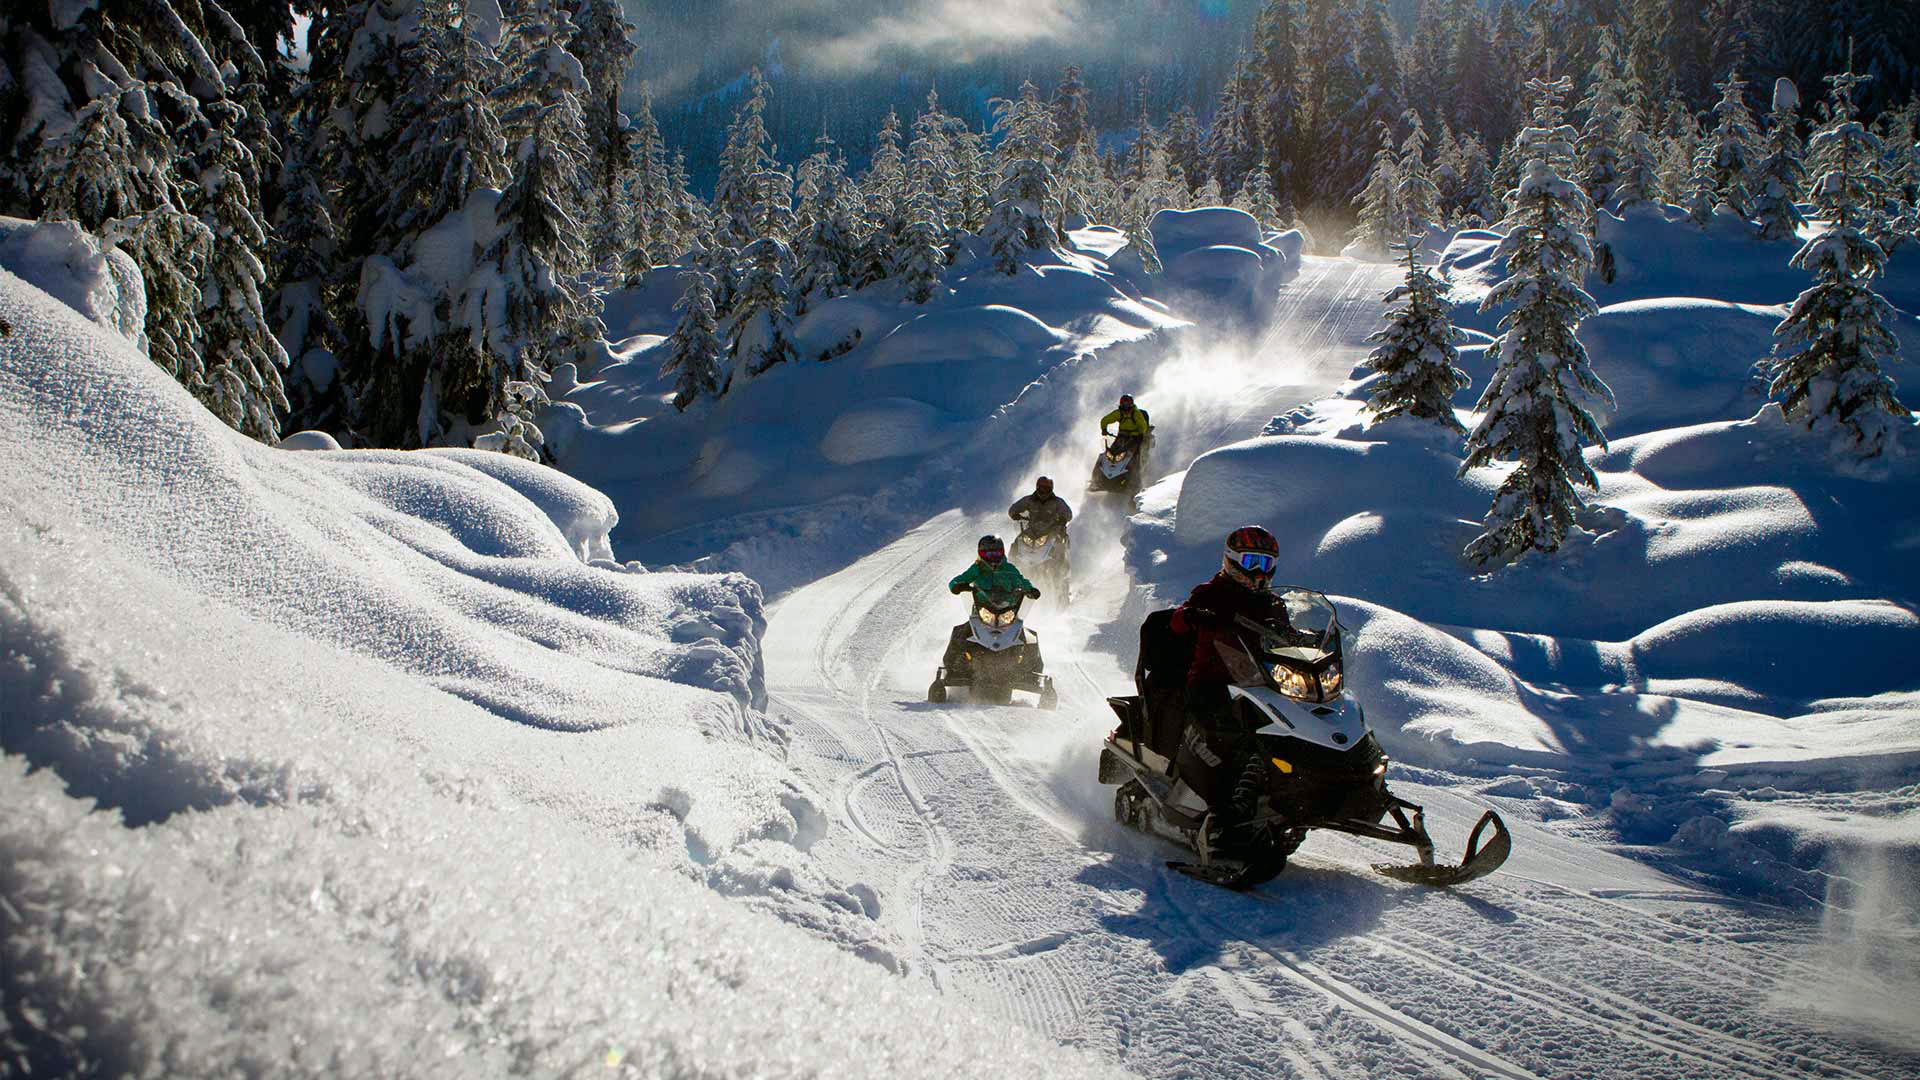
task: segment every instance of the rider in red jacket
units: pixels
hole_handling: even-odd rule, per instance
[[[1250,525],[1236,530],[1227,538],[1221,571],[1197,587],[1171,617],[1171,630],[1195,635],[1195,647],[1186,686],[1187,727],[1177,759],[1177,775],[1202,797],[1227,828],[1250,817],[1254,805],[1247,792],[1234,792],[1254,748],[1251,732],[1237,724],[1227,689],[1231,679],[1219,647],[1234,648],[1236,616],[1261,623],[1286,625],[1284,604],[1269,591],[1278,553],[1277,539],[1265,528]]]

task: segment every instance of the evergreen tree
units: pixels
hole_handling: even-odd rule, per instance
[[[243,433],[267,443],[279,440],[279,418],[289,410],[280,375],[289,358],[273,334],[266,315],[267,272],[263,260],[268,238],[252,200],[259,189],[253,156],[235,134],[245,115],[239,104],[223,99],[208,106],[209,127],[201,150],[198,189],[201,217],[212,239],[200,287],[202,349],[208,387],[207,403],[216,416]]]
[[[1398,162],[1396,199],[1405,218],[1403,235],[1424,236],[1428,229],[1440,221],[1439,192],[1430,176],[1426,160],[1426,132],[1418,111],[1409,109],[1405,118],[1410,126],[1409,133],[1402,143]]]
[[[1236,190],[1257,161],[1263,160],[1257,108],[1257,80],[1243,60],[1221,91],[1212,124],[1208,130],[1204,154],[1209,174],[1218,180],[1223,190]],[[1146,98],[1143,93],[1141,137],[1145,138],[1147,127],[1144,122]]]
[[[1773,105],[1763,159],[1755,166],[1753,214],[1762,239],[1779,240],[1794,236],[1806,220],[1796,202],[1806,180],[1798,129],[1799,94],[1791,81],[1782,77],[1775,83]]]
[[[754,221],[756,199],[763,195],[757,186],[765,170],[776,165],[764,118],[769,92],[764,78],[757,67],[751,71],[749,96],[736,112],[728,129],[726,148],[722,155],[713,201],[715,244],[719,247],[738,249],[752,242],[758,235]],[[730,292],[727,281],[716,282],[723,305]]]
[[[1578,107],[1587,114],[1578,145],[1581,181],[1596,208],[1610,205],[1620,184],[1622,148],[1629,123],[1625,83],[1620,74],[1617,48],[1610,29],[1603,29],[1597,36],[1595,65],[1587,93]]]
[[[898,146],[899,124],[897,113],[890,110],[876,139],[870,166],[860,185],[863,198],[861,249],[855,272],[855,286],[860,288],[895,275],[898,264],[897,250],[906,185],[905,158]]]
[[[740,252],[744,267],[737,297],[730,313],[730,343],[727,350],[736,372],[743,369],[750,375],[758,375],[776,365],[796,359],[797,351],[792,338],[793,320],[787,300],[790,291],[785,269],[791,262],[790,251],[777,235],[762,235]]]
[[[1387,294],[1387,305],[1404,304],[1389,311],[1385,326],[1368,338],[1381,343],[1369,356],[1365,366],[1381,375],[1370,391],[1367,407],[1377,422],[1399,415],[1429,420],[1463,437],[1467,433],[1450,404],[1455,393],[1469,385],[1469,377],[1459,368],[1456,343],[1461,335],[1452,324],[1444,286],[1418,260],[1418,244],[1402,245],[1407,271],[1404,283]]]
[[[1306,156],[1305,100],[1300,87],[1301,73],[1295,0],[1265,0],[1255,23],[1256,73],[1260,89],[1259,121],[1265,155],[1265,167],[1276,197],[1292,197],[1297,194],[1296,175]],[[1180,157],[1177,135],[1178,112],[1168,122],[1169,154],[1175,164],[1192,177],[1191,164]]]
[[[680,230],[673,214],[674,191],[664,143],[652,108],[651,86],[643,82],[637,108],[632,117],[629,142],[634,164],[626,179],[625,207],[627,230],[621,261],[626,286],[637,285],[640,276],[655,266],[675,260],[681,252]]]
[[[1725,204],[1742,217],[1749,216],[1751,200],[1749,184],[1754,165],[1754,144],[1756,140],[1752,119],[1744,100],[1746,84],[1735,72],[1730,72],[1725,80],[1719,84],[1720,98],[1713,111],[1717,121],[1703,148],[1708,160],[1709,183],[1716,202]]]
[[[1017,274],[1021,258],[1029,251],[1050,247],[1059,241],[1048,212],[1053,184],[1050,164],[1058,152],[1052,142],[1052,118],[1031,82],[1023,83],[1017,100],[993,99],[995,129],[1001,136],[998,148],[1000,182],[985,234],[1000,274]]]
[[[1617,181],[1613,191],[1612,204],[1620,212],[1638,205],[1658,205],[1663,201],[1666,191],[1661,179],[1658,154],[1652,137],[1642,125],[1637,111],[1629,107],[1621,113],[1625,122],[1621,134],[1622,150]]]
[[[1086,89],[1079,66],[1071,63],[1064,70],[1052,102],[1052,108],[1055,127],[1055,141],[1060,150],[1063,161],[1079,144],[1083,136],[1092,136]]]
[[[1162,132],[1162,142],[1169,161],[1169,172],[1177,168],[1189,182],[1197,183],[1203,180],[1207,172],[1203,159],[1202,148],[1204,137],[1191,106],[1183,106],[1171,114]]]
[[[684,290],[675,307],[683,313],[667,342],[667,358],[662,365],[662,377],[672,380],[675,388],[674,407],[681,412],[700,397],[718,397],[722,391],[720,368],[721,344],[718,336],[712,277],[700,269],[697,258],[690,258],[688,267],[683,270]],[[703,252],[704,248],[696,239],[692,252]]]
[[[1899,342],[1890,329],[1896,317],[1890,305],[1870,287],[1872,278],[1884,271],[1885,253],[1867,236],[1875,218],[1864,209],[1881,191],[1869,165],[1883,150],[1878,141],[1855,116],[1854,96],[1865,77],[1848,71],[1825,80],[1831,85],[1829,120],[1809,142],[1817,177],[1811,189],[1815,214],[1829,224],[1797,251],[1790,264],[1813,275],[1814,285],[1799,295],[1775,332],[1775,344],[1767,365],[1770,395],[1780,401],[1788,418],[1804,420],[1810,428],[1834,423],[1860,457],[1876,457],[1912,419],[1895,397],[1895,384],[1882,367],[1899,356]]]
[[[1398,159],[1394,150],[1391,131],[1384,125],[1380,129],[1380,143],[1364,189],[1353,201],[1358,208],[1358,221],[1349,234],[1349,239],[1372,253],[1384,254],[1406,238],[1407,212],[1400,200],[1401,179]]]
[[[1252,215],[1265,230],[1278,230],[1288,223],[1282,218],[1279,204],[1268,176],[1266,167],[1264,163],[1256,166],[1248,176],[1246,183],[1234,200],[1234,205]]]
[[[1496,191],[1495,181],[1485,148],[1478,138],[1467,134],[1460,141],[1462,179],[1457,223],[1465,227],[1486,227],[1503,216],[1501,201]]]
[[[832,139],[823,133],[816,142],[817,149],[799,169],[796,216],[799,231],[793,250],[795,267],[793,299],[796,319],[823,301],[843,294],[850,287],[854,254],[849,236],[844,163]]]
[[[635,221],[646,232],[651,223],[632,211],[626,197],[638,153],[644,151],[620,106],[621,89],[636,49],[631,38],[636,28],[626,20],[620,0],[577,0],[577,30],[566,49],[580,61],[587,85],[583,103],[584,123],[588,152],[585,169],[592,190],[593,232],[592,259],[597,266],[608,266],[621,259]]]
[[[1533,125],[1515,141],[1529,156],[1519,188],[1511,194],[1510,230],[1495,252],[1509,272],[1487,295],[1481,310],[1513,304],[1500,323],[1502,333],[1488,349],[1495,370],[1476,408],[1484,414],[1469,437],[1461,472],[1497,461],[1516,461],[1485,517],[1482,532],[1464,551],[1465,558],[1478,565],[1511,561],[1529,550],[1556,551],[1583,504],[1572,485],[1596,486],[1597,480],[1581,452],[1586,443],[1606,441],[1585,403],[1597,398],[1611,404],[1611,393],[1595,375],[1575,330],[1597,306],[1581,284],[1594,256],[1584,228],[1592,209],[1580,185],[1557,174],[1552,163],[1572,158],[1572,147],[1560,114],[1559,97],[1571,91],[1571,79],[1528,81],[1534,96]]]

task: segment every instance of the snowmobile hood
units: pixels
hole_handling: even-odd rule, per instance
[[[1334,751],[1348,750],[1359,744],[1370,731],[1361,704],[1347,695],[1322,704],[1297,700],[1265,686],[1232,686],[1227,689],[1233,698],[1244,699],[1269,721],[1255,733],[1296,738]]]

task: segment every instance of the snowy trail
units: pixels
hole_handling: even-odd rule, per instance
[[[923,701],[948,630],[961,614],[943,584],[969,558],[973,536],[999,523],[955,510],[938,514],[867,558],[788,594],[771,609],[765,641],[772,710],[791,724],[790,763],[823,792],[840,824],[811,851],[840,880],[865,883],[898,966],[951,995],[1061,1041],[1106,1054],[1143,1075],[1358,1077],[1860,1077],[1914,1074],[1920,1058],[1830,1036],[1835,1018],[1813,1013],[1804,986],[1832,976],[1818,926],[1801,916],[1708,894],[1604,848],[1510,817],[1515,854],[1503,872],[1455,891],[1433,891],[1376,878],[1366,865],[1400,853],[1358,838],[1315,834],[1280,878],[1247,895],[1217,890],[1164,869],[1174,850],[1119,829],[1110,819],[1111,790],[1094,781],[1098,741],[1112,720],[1102,698],[1127,687],[1131,658],[1072,647],[1117,614],[1125,583],[1088,583],[1070,616],[1041,605],[1031,613],[1060,692],[1059,711]],[[1286,352],[1273,385],[1193,426],[1213,446],[1347,376],[1377,316],[1384,268],[1309,259],[1258,353]],[[1443,858],[1453,856],[1483,804],[1446,788],[1395,778],[1396,790],[1424,805]],[[1111,509],[1088,508],[1076,535],[1110,527]]]

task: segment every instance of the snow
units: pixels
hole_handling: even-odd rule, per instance
[[[147,304],[142,276],[131,257],[79,228],[76,222],[37,222],[0,216],[0,267],[57,298],[88,319],[116,332],[140,349],[146,346],[145,324]]]
[[[96,1061],[118,1071],[167,1074],[390,1075],[558,1074],[590,1061],[635,1076],[694,1069],[726,1074],[1094,1073],[1098,1067],[965,1010],[894,974],[876,944],[864,960],[725,896],[758,890],[761,910],[817,910],[859,895],[859,884],[770,871],[819,837],[824,803],[779,763],[780,728],[761,712],[760,590],[738,575],[616,573],[580,561],[605,554],[612,507],[578,482],[531,463],[468,451],[286,453],[237,437],[128,345],[16,276],[0,274],[0,445],[10,465],[0,476],[0,746],[0,892],[8,917],[9,1023],[0,1050],[56,1074]],[[878,939],[854,902],[840,933]]]
[[[358,452],[306,433],[267,449],[233,436],[124,344],[17,278],[0,276],[0,504],[0,898],[8,907],[8,995],[31,994],[55,1073],[84,1053],[149,1073],[561,1074],[1056,1075],[1714,1077],[1913,1074],[1920,749],[1920,476],[1913,456],[1852,468],[1754,394],[1747,375],[1805,276],[1784,266],[1794,248],[1655,209],[1599,222],[1618,272],[1580,336],[1616,396],[1589,511],[1558,554],[1479,575],[1458,558],[1503,474],[1457,471],[1460,441],[1410,418],[1368,425],[1366,353],[1394,267],[1300,256],[1297,234],[1263,235],[1246,215],[1210,209],[1155,218],[1166,274],[1146,275],[1114,229],[1082,228],[1012,278],[965,252],[924,309],[882,286],[823,304],[797,326],[802,357],[678,414],[657,375],[674,271],[610,298],[606,355],[555,378],[556,408],[539,418],[567,473],[480,451]],[[1281,577],[1330,592],[1346,624],[1347,680],[1392,756],[1392,789],[1420,804],[1446,859],[1483,808],[1498,807],[1515,834],[1512,861],[1483,881],[1437,893],[1372,877],[1381,844],[1316,832],[1274,883],[1233,895],[1168,872],[1169,848],[1116,827],[1094,756],[1130,676],[1139,619],[1214,572],[1224,531],[1256,521],[1281,535]],[[1060,710],[926,704],[925,687],[960,608],[943,585],[1041,471],[1074,503],[1074,606],[1032,605]],[[1149,486],[1135,502],[1082,494],[1098,416],[1131,391],[1158,426]],[[1453,402],[1468,423],[1496,313],[1477,313],[1500,236],[1460,232],[1445,248],[1471,387]],[[1902,252],[1883,285],[1911,342],[1920,276]],[[1911,346],[1893,373],[1912,401]]]

